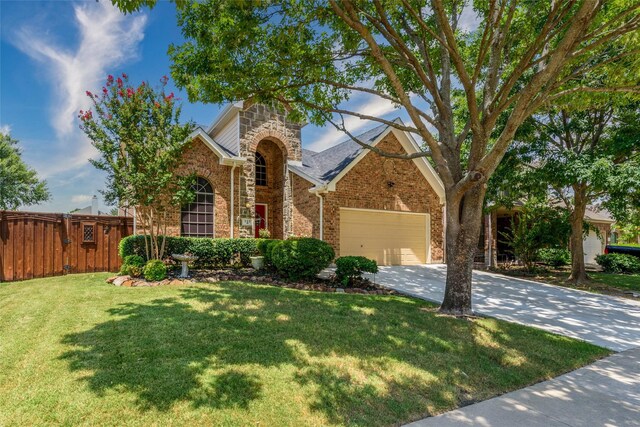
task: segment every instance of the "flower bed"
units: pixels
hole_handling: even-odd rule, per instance
[[[106,281],[116,286],[135,287],[150,287],[168,285],[186,285],[198,282],[207,282],[212,283],[226,281],[239,281],[297,289],[324,292],[336,292],[385,295],[398,294],[394,291],[384,288],[373,283],[366,279],[360,279],[352,286],[344,288],[341,283],[333,278],[328,279],[318,278],[313,280],[297,281],[288,281],[277,275],[264,271],[257,271],[252,268],[240,269],[200,270],[191,270],[191,279],[172,277],[156,282],[150,282],[140,278],[135,278],[128,276],[113,276]]]

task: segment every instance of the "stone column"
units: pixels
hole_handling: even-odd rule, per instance
[[[283,238],[286,239],[293,235],[293,214],[292,191],[292,186],[288,165],[285,158],[283,170],[284,174],[283,183],[283,201],[282,205],[283,211]]]

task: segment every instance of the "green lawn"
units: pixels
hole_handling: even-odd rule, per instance
[[[437,315],[433,305],[406,297],[318,293],[232,282],[185,287],[121,288],[105,284],[106,273],[43,279],[0,285],[0,425],[255,425],[266,426],[295,425],[394,425],[432,415],[552,377],[607,355],[608,351],[589,344],[493,319],[463,320]]]
[[[513,268],[506,270],[496,270],[498,273],[510,276],[524,278],[550,284],[577,289],[617,296],[625,296],[624,291],[640,291],[640,275],[617,274],[598,272],[588,272],[590,280],[587,284],[581,285],[574,285],[567,282],[570,273],[567,269],[562,270],[548,269],[531,273],[527,272],[520,268]]]
[[[600,283],[620,289],[625,290],[640,291],[640,275],[611,274],[599,272],[588,273],[592,280],[597,283]]]

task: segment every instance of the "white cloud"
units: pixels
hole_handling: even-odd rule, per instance
[[[139,45],[143,38],[147,18],[143,15],[128,16],[123,14],[108,1],[96,3],[87,3],[74,6],[75,22],[80,40],[74,50],[53,44],[48,36],[31,27],[25,26],[18,30],[14,42],[17,47],[30,57],[42,64],[52,88],[51,105],[51,124],[56,134],[55,146],[50,148],[57,153],[54,159],[50,157],[38,168],[41,175],[46,177],[64,171],[86,165],[87,159],[96,155],[96,151],[78,127],[77,116],[79,110],[89,108],[91,104],[85,93],[88,90],[97,91],[106,77],[107,70],[125,63],[136,58]]]
[[[357,100],[351,100],[347,109],[358,113],[381,118],[396,110],[399,114],[401,110],[389,101],[371,95],[361,95],[357,97],[365,99],[356,105]],[[308,149],[315,151],[321,151],[349,138],[344,132],[337,130],[334,126],[329,124],[323,131],[322,136],[308,145]],[[345,128],[352,134],[364,129],[374,127],[380,124],[379,122],[364,120],[354,116],[345,116]]]
[[[3,125],[0,125],[0,134],[5,135],[9,135],[11,132],[11,126],[7,124]]]
[[[72,203],[83,203],[91,201],[92,197],[92,195],[82,194],[76,194],[78,195],[73,195],[70,199]]]

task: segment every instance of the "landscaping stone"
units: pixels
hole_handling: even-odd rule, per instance
[[[110,284],[114,282],[118,277],[119,276],[114,276],[109,278],[105,281]]]
[[[126,281],[122,282],[122,286],[127,287],[132,287],[132,286],[135,282],[136,281],[130,279],[128,280],[124,280]]]
[[[122,286],[124,282],[131,279],[131,277],[127,275],[128,276],[119,276],[114,279],[112,283],[116,286]]]

